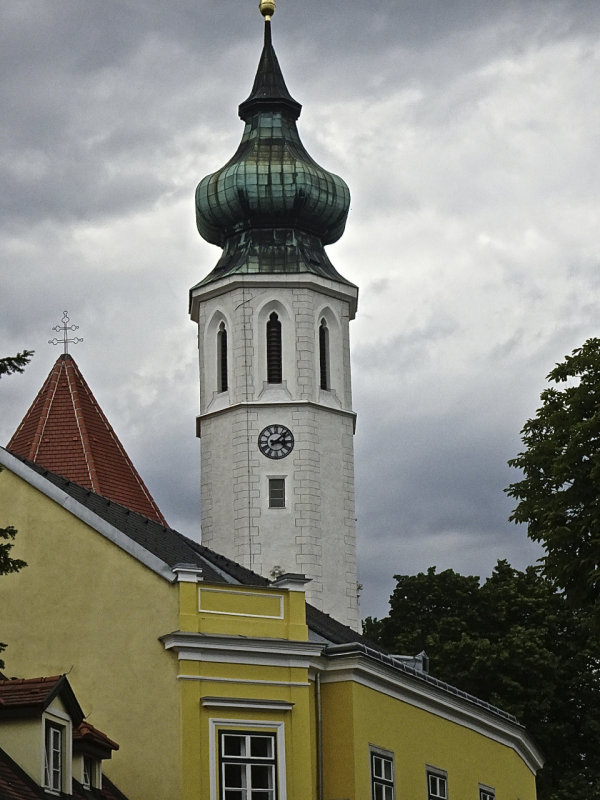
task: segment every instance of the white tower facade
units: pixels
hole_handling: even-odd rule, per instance
[[[191,317],[198,325],[200,376],[200,413],[197,432],[201,439],[202,544],[273,580],[283,573],[301,573],[311,580],[306,586],[308,602],[357,630],[358,626],[353,443],[355,415],[352,409],[349,324],[356,311],[358,289],[338,274],[322,248],[342,234],[350,200],[344,181],[319,167],[304,150],[294,124],[301,108],[288,93],[270,40],[270,23],[266,21],[265,45],[251,96],[239,107],[246,126],[239,150],[223,169],[204,179],[196,190],[198,230],[207,240],[222,246],[224,253],[214,270],[190,292]]]

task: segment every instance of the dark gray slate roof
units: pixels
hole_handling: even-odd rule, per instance
[[[94,493],[21,457],[22,462],[98,516],[171,567],[178,564],[195,565],[201,568],[205,580],[216,583],[229,583],[253,586],[267,586],[271,583],[262,576],[186,537],[175,530],[158,523]],[[378,645],[307,603],[307,624],[311,632],[325,640],[330,646],[324,651],[332,656],[356,651],[387,664],[419,681],[423,681],[506,720],[517,722],[513,716],[491,705],[425,673],[402,664]]]
[[[26,459],[20,458],[22,462],[79,503],[171,567],[181,564],[192,564],[201,568],[205,581],[217,583],[230,583],[257,586],[267,586],[271,583],[262,576],[192,540],[178,532],[95,493]],[[307,603],[307,624],[314,633],[333,644],[356,642],[381,650],[369,640],[325,613]]]

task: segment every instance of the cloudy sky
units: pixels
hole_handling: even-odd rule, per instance
[[[304,107],[298,126],[307,149],[321,164],[344,177],[353,195],[346,236],[328,251],[339,272],[360,286],[359,313],[352,326],[360,574],[363,614],[385,615],[395,573],[413,573],[433,565],[486,575],[500,557],[521,568],[540,556],[523,529],[506,522],[512,506],[502,489],[517,477],[505,464],[520,448],[519,429],[537,407],[545,376],[557,360],[598,332],[599,270],[600,105],[598,101],[600,5],[596,0],[391,0],[371,4],[350,0],[278,0],[273,40],[291,93]],[[198,388],[195,330],[187,315],[187,290],[215,265],[220,251],[200,239],[194,227],[194,185],[232,156],[243,130],[236,107],[249,94],[262,44],[262,24],[255,0],[0,0],[0,333],[3,355],[28,347],[37,353],[25,374],[3,380],[0,389],[0,441],[6,444],[59,353],[47,343],[66,308],[85,342],[71,349],[97,398],[172,526],[191,536],[199,536],[199,444],[194,435]]]

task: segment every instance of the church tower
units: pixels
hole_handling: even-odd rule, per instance
[[[303,147],[295,124],[302,106],[289,94],[271,40],[272,1],[262,0],[260,5],[265,21],[264,47],[251,93],[238,109],[245,126],[240,146],[225,166],[201,180],[196,192],[197,227],[203,239],[224,249],[213,271],[190,291],[190,317],[199,325],[200,401],[202,543],[271,579],[285,572],[306,574],[308,601],[346,624],[358,629],[353,446],[355,419],[351,398],[349,324],[356,312],[358,288],[339,275],[323,248],[341,238],[349,208],[349,190],[342,179],[319,166]]]

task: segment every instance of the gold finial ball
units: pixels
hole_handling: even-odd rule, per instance
[[[264,16],[266,20],[269,20],[273,14],[275,10],[275,0],[260,0],[259,5],[260,12]]]

